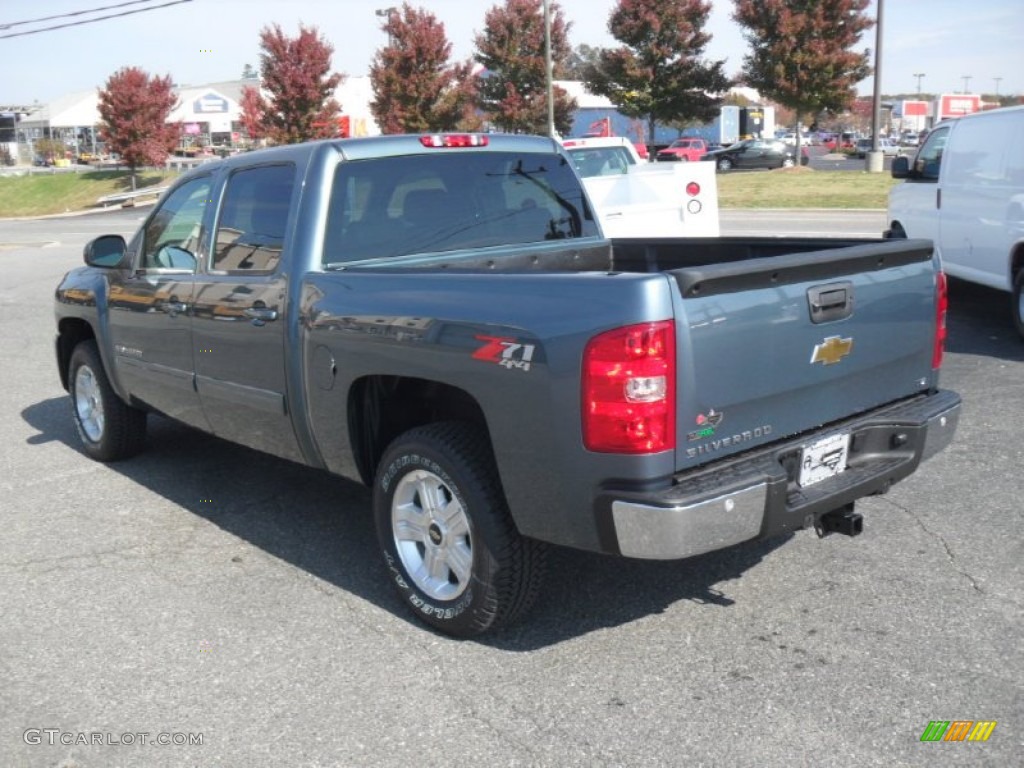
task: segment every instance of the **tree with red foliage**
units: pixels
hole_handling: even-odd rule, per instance
[[[871,73],[868,51],[858,53],[851,50],[863,33],[875,24],[864,12],[870,0],[819,0],[811,4],[803,0],[735,0],[736,9],[732,18],[745,28],[744,36],[752,48],[743,61],[743,81],[762,95],[794,110],[798,120],[825,111],[842,112],[855,100],[855,85]],[[797,129],[797,152],[800,153],[800,133]]]
[[[702,55],[712,36],[704,31],[711,11],[711,3],[703,0],[620,0],[609,16],[608,28],[613,37],[624,45],[614,49],[602,49],[594,62],[586,68],[586,86],[594,93],[606,96],[628,117],[647,119],[649,134],[653,138],[656,122],[684,124],[695,121],[706,122],[714,118],[731,81],[724,74],[724,61],[706,61]]]
[[[109,77],[104,88],[99,91],[100,136],[109,151],[117,153],[130,169],[132,190],[136,188],[136,169],[141,166],[163,164],[180,137],[180,125],[168,124],[167,118],[178,103],[170,76],[152,77],[142,69],[135,67],[124,67]]]
[[[370,78],[375,98],[369,106],[383,134],[454,130],[471,130],[479,128],[480,121],[472,109],[476,94],[476,81],[471,72],[471,64],[449,64],[452,47],[446,36],[444,25],[431,13],[423,9],[415,9],[405,2],[401,9],[389,12],[381,28],[388,36],[389,44],[377,51],[370,69]]]
[[[487,69],[480,82],[480,106],[498,126],[507,131],[541,134],[547,134],[547,84],[545,58],[545,23],[541,0],[505,0],[504,6],[494,6],[485,14],[485,31],[475,37],[476,52],[475,59]],[[554,78],[562,77],[572,52],[568,42],[569,25],[557,3],[551,3],[551,55]],[[555,127],[559,133],[566,134],[571,130],[573,114],[578,106],[565,90],[556,86],[553,90]]]
[[[261,90],[247,87],[242,90],[243,121],[254,126],[258,135],[266,136],[275,143],[286,144],[336,136],[341,105],[333,98],[333,93],[345,76],[339,73],[330,73],[333,47],[321,37],[315,27],[301,26],[296,38],[288,38],[278,24],[262,28],[260,35],[260,54]]]
[[[258,89],[246,85],[242,90],[240,102],[240,122],[251,140],[256,141],[264,136],[262,124],[264,112],[264,103]]]

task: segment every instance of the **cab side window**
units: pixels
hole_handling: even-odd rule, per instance
[[[914,160],[914,169],[921,179],[934,181],[938,179],[943,155],[949,132],[949,126],[935,128],[929,135]]]
[[[141,269],[186,269],[194,271],[198,260],[198,253],[203,235],[203,217],[210,199],[211,177],[199,177],[176,188],[147,221],[144,228],[140,265]]]
[[[228,179],[214,239],[212,270],[220,272],[271,273],[278,267],[284,245],[294,183],[295,168],[292,164],[253,167],[237,171]]]

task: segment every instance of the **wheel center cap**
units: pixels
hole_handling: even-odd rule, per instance
[[[437,523],[432,523],[428,529],[428,535],[432,543],[436,546],[440,546],[443,540],[443,535],[441,529]]]

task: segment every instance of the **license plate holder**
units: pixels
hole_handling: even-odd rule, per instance
[[[802,488],[821,482],[837,475],[846,469],[849,449],[850,435],[845,432],[831,435],[804,446],[801,453],[800,468],[798,483]]]

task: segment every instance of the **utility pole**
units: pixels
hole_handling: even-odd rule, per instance
[[[916,73],[913,75],[917,80],[917,96],[920,97],[922,88],[921,87],[921,81],[924,76],[926,76],[926,73]]]
[[[1000,81],[1004,78],[1000,77],[994,77],[995,85],[995,95],[998,100],[999,92],[999,87]]]
[[[964,81],[964,86],[963,93],[965,94],[969,93],[969,83],[972,78],[969,74],[965,76],[961,76]]]

